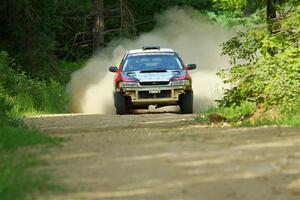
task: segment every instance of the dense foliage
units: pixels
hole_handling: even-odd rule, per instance
[[[26,0],[21,0],[19,1],[4,1],[0,7],[0,22],[1,26],[0,33],[0,49],[8,52],[22,67],[22,69],[35,76],[46,78],[51,75],[55,77],[58,72],[56,65],[57,59],[66,57],[69,53],[69,47],[72,43],[73,38],[78,33],[82,31],[83,21],[90,10],[91,10],[90,1],[86,0],[82,1],[66,0],[62,1],[54,0],[36,1]]]
[[[237,0],[233,1],[225,0],[213,0],[214,4],[215,2],[215,7],[225,10],[229,9],[233,10],[240,9],[244,8],[247,4],[247,0]]]
[[[300,50],[299,46],[300,42],[300,7],[298,6],[284,15],[275,22],[281,25],[274,33],[270,35],[264,24],[257,25],[248,29],[247,31],[239,33],[224,45],[224,53],[231,57],[233,66],[226,72],[221,73],[226,80],[226,83],[230,83],[233,87],[227,90],[225,97],[221,102],[221,105],[227,106],[235,104],[239,104],[244,101],[250,101],[267,106],[280,106],[285,109],[289,110],[294,107],[296,102],[300,97]]]
[[[23,0],[13,1],[5,0],[0,7],[0,50],[4,50],[8,52],[24,70],[34,76],[40,77],[44,79],[50,77],[54,78],[60,75],[61,71],[57,64],[59,60],[80,61],[90,57],[93,51],[93,31],[95,11],[93,1],[87,0],[47,0],[41,1]],[[155,26],[154,15],[163,11],[172,6],[180,5],[192,6],[198,9],[203,10],[211,8],[213,3],[209,0],[174,0],[162,1],[150,0],[145,2],[138,0],[103,0],[104,7],[105,37],[105,43],[120,37],[135,37],[141,32],[145,32],[150,30]]]
[[[36,79],[30,78],[27,74],[20,70],[20,66],[17,65],[13,59],[11,59],[5,51],[0,51],[0,71],[5,73],[0,73],[0,85],[1,117],[5,119],[10,119],[10,115],[14,114],[16,115],[19,113],[25,114],[42,113],[56,113],[65,112],[68,100],[66,97],[64,87],[60,85],[57,81],[51,79],[48,81],[40,81]],[[1,120],[2,124],[5,120]]]

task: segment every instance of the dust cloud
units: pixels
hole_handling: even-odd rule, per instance
[[[131,49],[140,48],[146,45],[160,45],[160,46],[174,49],[180,54],[186,64],[193,63],[197,64],[198,69],[190,73],[193,78],[194,100],[194,108],[196,112],[206,110],[207,108],[215,105],[215,100],[222,96],[222,81],[216,76],[216,72],[228,65],[228,59],[221,55],[221,44],[232,36],[232,32],[219,25],[215,24],[205,17],[196,14],[197,12],[190,8],[183,9],[173,8],[156,17],[157,25],[155,29],[148,33],[141,34],[137,39],[133,40],[125,39],[111,42],[108,47],[93,56],[86,64],[83,68],[73,73],[70,81],[67,87],[68,92],[71,97],[71,104],[70,106],[71,112],[86,113],[111,114],[115,112],[112,95],[114,74],[107,71],[109,66],[118,66],[121,59],[125,52]]]

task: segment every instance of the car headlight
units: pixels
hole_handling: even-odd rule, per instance
[[[138,84],[135,82],[120,82],[119,85],[120,88],[133,88],[138,87]]]
[[[172,81],[171,84],[173,86],[183,86],[190,85],[190,80],[186,79],[184,80],[180,80]]]

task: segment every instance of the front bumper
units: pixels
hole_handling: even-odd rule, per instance
[[[152,87],[148,87],[126,88],[122,88],[122,92],[127,96],[131,97],[131,103],[134,105],[150,105],[154,104],[167,105],[177,105],[179,100],[179,95],[184,94],[187,90],[191,90],[191,86],[150,86]]]

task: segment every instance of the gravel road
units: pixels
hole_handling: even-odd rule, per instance
[[[54,148],[40,157],[50,164],[44,168],[53,172],[53,178],[69,189],[64,192],[50,194],[39,199],[72,200],[109,200],[113,199],[120,200],[227,200],[300,200],[300,128],[271,127],[249,128],[203,128],[193,121],[194,115],[166,114],[141,114],[123,116],[107,115],[64,115],[35,117],[26,119],[27,123],[49,134],[66,138],[65,142],[62,147]]]

